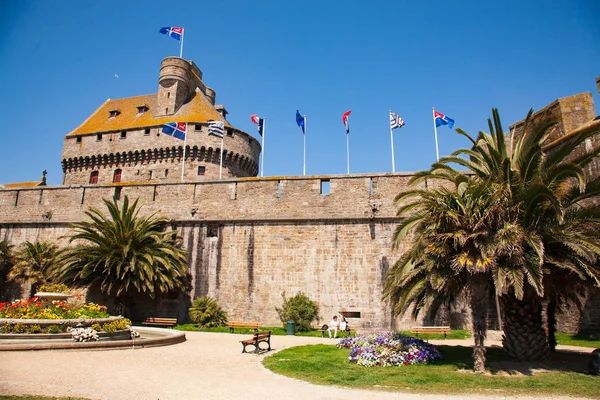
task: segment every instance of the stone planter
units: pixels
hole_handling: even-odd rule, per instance
[[[61,301],[66,300],[70,297],[72,297],[72,294],[53,292],[38,292],[33,296],[43,300],[50,301]]]

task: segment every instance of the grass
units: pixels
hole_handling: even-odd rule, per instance
[[[459,346],[438,346],[445,354],[445,359],[432,364],[382,368],[378,367],[369,368],[358,366],[348,361],[349,350],[336,348],[330,345],[311,345],[286,349],[267,357],[263,361],[265,367],[277,373],[321,385],[333,385],[353,388],[372,389],[417,393],[462,394],[485,394],[497,396],[514,395],[533,395],[537,396],[566,395],[600,398],[600,378],[582,373],[554,370],[529,376],[510,371],[506,373],[493,370],[488,375],[477,375],[470,372],[473,368],[471,348]],[[488,353],[488,363],[493,362],[509,361],[502,350],[497,348],[489,348]],[[519,363],[521,368],[527,365]]]
[[[466,339],[471,337],[471,332],[468,330],[453,330],[446,335],[446,339]],[[444,334],[419,334],[418,338],[424,340],[440,340],[444,339]],[[417,336],[409,331],[400,331],[401,335],[410,336],[417,337]]]
[[[184,331],[209,332],[224,332],[229,333],[229,329],[226,326],[210,328],[200,328],[193,324],[179,324],[174,327],[174,329]],[[260,330],[262,331],[271,330],[273,335],[286,335],[286,330],[281,327],[261,327]],[[295,335],[300,336],[321,337],[321,332],[317,330],[312,330],[308,332],[296,332]],[[247,328],[235,328],[235,334],[253,334],[255,330]]]
[[[596,336],[592,336],[574,335],[563,333],[556,333],[556,340],[559,345],[566,345],[587,347],[594,348],[600,348],[600,337]]]

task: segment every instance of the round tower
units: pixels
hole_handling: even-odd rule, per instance
[[[172,115],[178,110],[195,89],[195,85],[193,85],[193,78],[190,73],[191,65],[187,60],[177,57],[169,57],[162,60],[158,82],[157,110],[156,116]]]

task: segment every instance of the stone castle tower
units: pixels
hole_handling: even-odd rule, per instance
[[[190,182],[219,178],[221,155],[222,158],[222,176],[228,178],[256,176],[258,171],[258,160],[261,149],[259,142],[248,134],[231,126],[226,120],[227,110],[221,105],[215,105],[216,92],[203,84],[201,71],[194,62],[175,57],[169,57],[162,60],[159,77],[158,93],[113,100],[109,99],[79,126],[65,136],[62,157],[63,185],[104,184],[124,182],[181,182],[183,164],[183,181]],[[184,162],[184,141],[161,133],[162,125],[171,122],[184,122],[187,127]],[[221,154],[221,138],[208,134],[208,124],[210,120],[225,121],[224,153]]]

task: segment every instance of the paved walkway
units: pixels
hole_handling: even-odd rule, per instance
[[[0,352],[0,394],[35,394],[51,396],[69,396],[93,399],[130,400],[258,399],[267,397],[284,400],[312,400],[405,399],[409,400],[516,399],[502,396],[490,397],[459,395],[426,395],[357,390],[315,385],[274,374],[262,367],[261,360],[265,355],[242,354],[239,340],[244,339],[249,335],[213,333],[186,332],[187,341],[176,345],[135,350],[130,349],[87,351],[72,350]],[[299,345],[323,343],[334,344],[333,340],[309,337],[273,336],[272,345],[276,350]],[[470,345],[470,340],[445,340],[444,344]],[[557,400],[565,397],[552,397]]]

